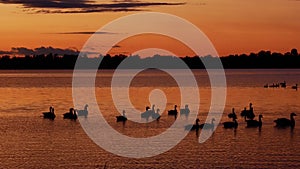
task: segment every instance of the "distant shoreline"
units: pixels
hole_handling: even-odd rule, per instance
[[[76,64],[77,59],[80,58],[81,64],[80,69],[107,69],[112,70],[117,69],[120,64],[125,60],[129,63],[128,66],[123,66],[122,69],[136,69],[153,68],[158,67],[162,69],[221,69],[220,65],[210,64],[210,67],[205,67],[202,61],[213,63],[218,63],[219,58],[224,69],[300,69],[300,56],[296,48],[290,51],[283,54],[267,51],[261,51],[257,53],[252,53],[248,55],[244,54],[238,55],[231,55],[223,57],[214,57],[210,56],[200,57],[196,56],[190,57],[188,56],[179,58],[183,61],[185,66],[179,66],[178,57],[168,56],[161,56],[157,55],[152,57],[145,58],[141,58],[138,56],[131,56],[121,55],[109,56],[111,55],[100,56],[96,58],[89,58],[84,56],[72,55],[43,54],[39,55],[29,55],[22,57],[13,57],[6,55],[0,57],[0,70],[73,70]]]

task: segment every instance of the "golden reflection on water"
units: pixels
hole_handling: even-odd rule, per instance
[[[238,116],[239,127],[235,131],[224,129],[219,125],[212,137],[203,144],[199,144],[196,133],[192,132],[174,148],[158,156],[142,159],[132,159],[120,157],[109,153],[95,145],[84,132],[78,121],[63,120],[62,116],[72,105],[72,90],[69,85],[70,78],[57,80],[60,84],[54,87],[46,86],[20,87],[21,83],[9,87],[1,86],[0,91],[0,158],[1,168],[52,168],[56,167],[65,168],[104,168],[105,163],[110,168],[300,168],[300,153],[299,116],[295,117],[296,121],[295,130],[274,128],[273,120],[279,117],[289,117],[289,113],[294,112],[300,116],[300,93],[291,89],[265,89],[261,87],[229,86],[227,90],[227,100],[225,110],[221,122],[228,121],[227,115],[234,106],[237,114],[252,101],[255,113],[264,115],[262,130],[245,128],[246,124],[240,116]],[[178,104],[181,108],[179,90],[176,86],[168,87],[164,85],[156,86],[137,86],[143,82],[136,78],[135,87],[130,88],[130,98],[136,109],[144,111],[146,105],[150,106],[149,93],[154,89],[158,88],[165,92],[168,102],[159,122],[154,121],[147,124],[141,124],[129,121],[125,125],[115,122],[115,116],[119,115],[114,107],[109,87],[96,87],[96,91],[99,108],[110,125],[119,132],[132,137],[147,137],[159,134],[167,129],[174,122],[174,118],[167,116],[166,110],[172,109],[174,104]],[[210,87],[199,87],[201,100],[198,116],[201,124],[206,117],[210,104]],[[47,111],[50,105],[54,106],[57,117],[54,122],[40,117],[41,113]],[[51,83],[56,80],[52,79]],[[35,84],[38,82],[30,82]]]

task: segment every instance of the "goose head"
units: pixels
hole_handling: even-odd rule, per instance
[[[157,109],[156,111],[158,115],[160,111],[160,110],[161,109]]]
[[[174,107],[175,111],[177,107],[177,106],[176,104]]]
[[[292,113],[291,112],[290,117],[293,121],[294,117],[294,116],[298,116],[294,113]]]
[[[124,109],[122,113],[125,118],[125,111]]]
[[[212,119],[211,121],[212,125],[215,120],[215,118],[212,118]]]
[[[84,107],[84,109],[87,109],[88,108],[88,104],[87,103]]]
[[[198,117],[196,120],[196,124],[198,124],[200,121]]]
[[[186,103],[185,108],[186,109],[188,109],[188,105]]]
[[[151,108],[149,106],[146,106],[146,111],[147,111]]]

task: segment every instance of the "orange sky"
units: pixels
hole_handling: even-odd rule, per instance
[[[187,2],[186,4],[170,6],[166,5],[154,6],[149,6],[138,8],[148,11],[163,12],[173,14],[183,18],[191,22],[204,32],[212,42],[220,55],[243,53],[257,52],[261,50],[268,50],[280,52],[284,52],[289,51],[293,48],[300,50],[300,15],[299,11],[300,7],[300,1],[294,0],[267,0],[263,1],[259,0],[195,0],[183,1],[179,0],[173,1],[166,0],[165,2]],[[107,12],[85,13],[59,14],[53,14],[37,13],[25,11],[21,4],[6,4],[0,3],[0,22],[2,23],[0,27],[0,50],[9,50],[13,47],[21,47],[34,48],[42,46],[51,46],[59,48],[63,48],[76,47],[79,51],[90,35],[74,34],[58,34],[69,32],[92,32],[97,30],[114,19],[138,12]],[[132,51],[153,46],[158,40],[149,36],[145,36],[144,38],[136,41],[149,41],[149,46],[138,43],[135,44],[131,39],[127,46],[124,40],[121,51]],[[168,50],[174,53],[184,53],[175,43],[168,46]],[[143,2],[163,2],[158,0],[140,1]],[[159,47],[166,48],[161,40]],[[31,8],[34,10],[40,10],[40,8]],[[99,3],[103,3],[104,1],[99,1]],[[112,1],[105,1],[111,3]]]

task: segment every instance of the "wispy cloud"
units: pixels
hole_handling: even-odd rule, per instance
[[[26,12],[31,13],[85,13],[108,12],[114,12],[139,11],[147,9],[142,9],[143,7],[158,6],[168,6],[179,5],[183,5],[186,3],[170,2],[144,2],[136,0],[115,0],[108,3],[99,3],[98,1],[90,0],[0,0],[0,3],[5,4],[17,4],[21,5]]]
[[[58,48],[54,48],[50,46],[48,47],[41,47],[33,49],[31,49],[24,47],[14,47],[9,51],[0,51],[0,55],[37,55],[44,54],[46,55],[51,53],[53,54],[62,55],[67,54],[72,55],[76,55],[80,52],[76,49],[69,48],[65,49]]]
[[[79,32],[65,32],[53,33],[56,34],[67,34],[74,35],[72,34],[79,35],[83,35],[98,34],[114,34],[116,33],[106,32],[95,32],[89,31],[91,32],[87,31],[81,31]]]

